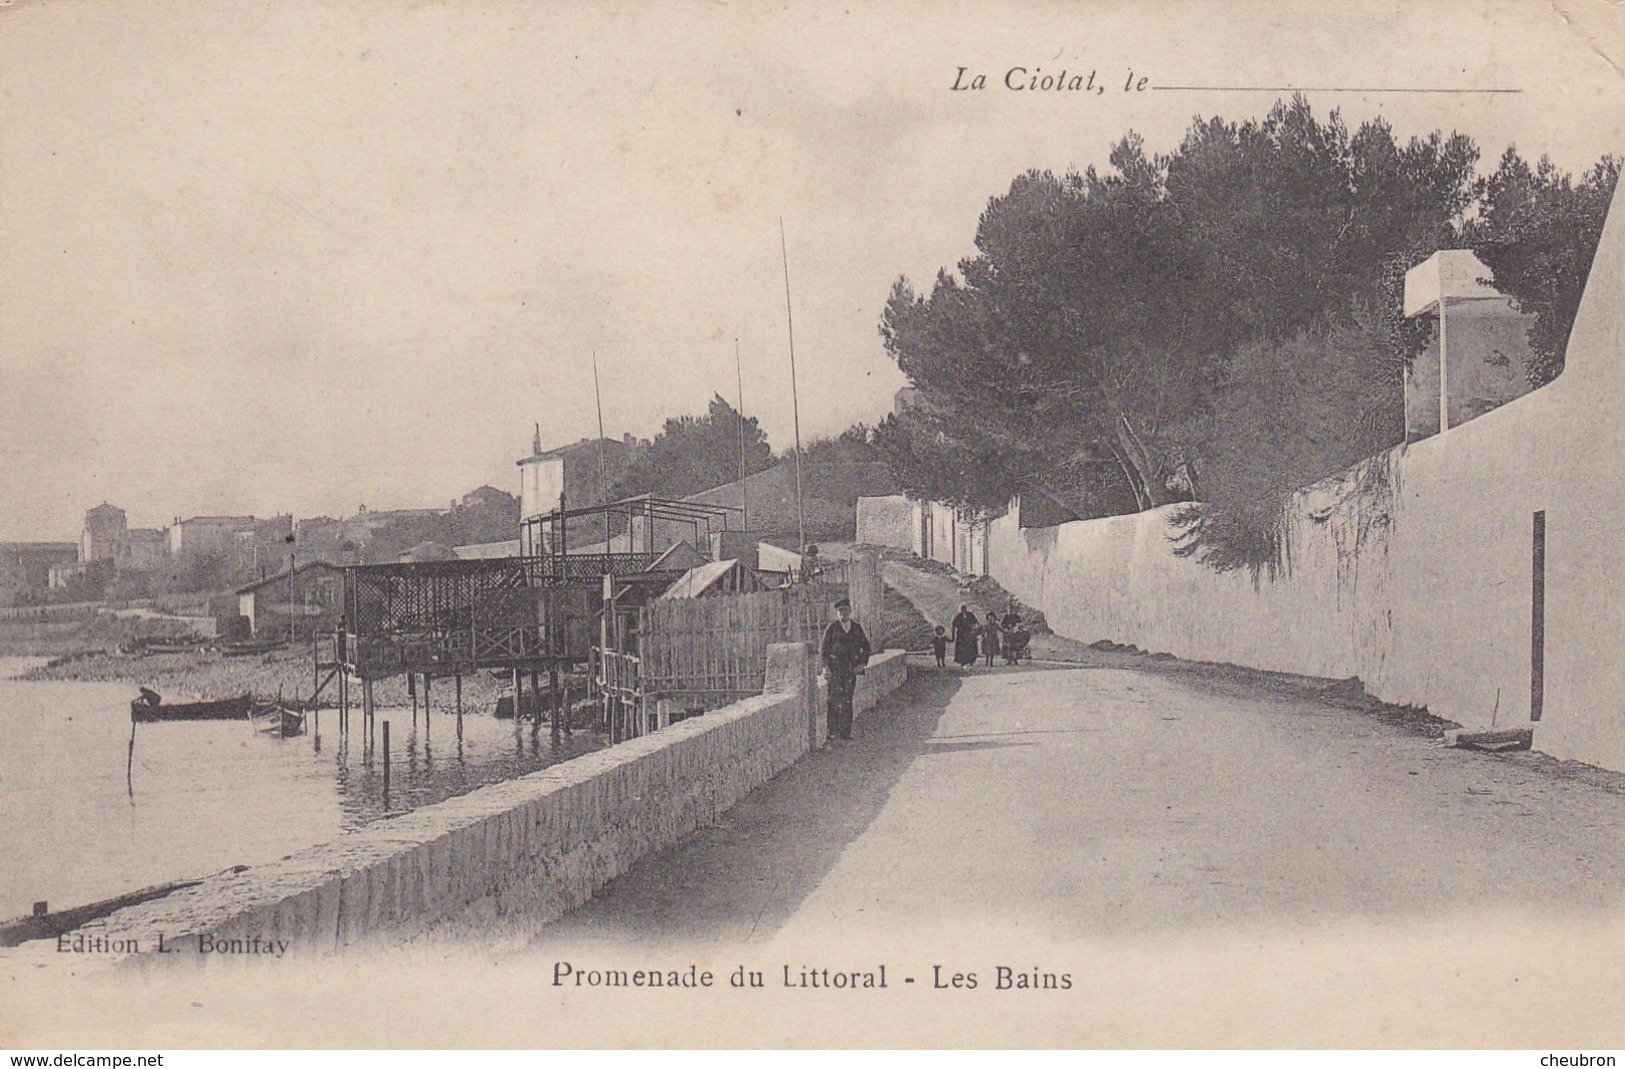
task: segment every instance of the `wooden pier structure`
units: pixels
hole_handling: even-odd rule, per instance
[[[415,711],[420,695],[427,711],[435,678],[452,678],[460,714],[463,676],[488,670],[511,672],[514,715],[541,718],[544,707],[555,728],[569,730],[569,672],[590,665],[596,690],[615,692],[602,706],[612,737],[632,733],[613,712],[632,700],[623,687],[625,657],[635,657],[639,610],[699,560],[713,560],[736,508],[641,497],[572,511],[563,507],[524,522],[520,547],[534,551],[515,557],[344,566],[341,627],[312,639],[314,702],[329,692],[340,711],[341,728],[348,727],[352,680],[359,682],[363,716],[371,723],[375,681],[406,673]],[[571,546],[572,529],[600,537],[594,545]]]

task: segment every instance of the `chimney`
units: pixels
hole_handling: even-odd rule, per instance
[[[535,426],[533,441],[533,456],[541,456],[542,450],[539,421]]]

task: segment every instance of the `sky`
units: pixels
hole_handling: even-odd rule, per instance
[[[784,269],[788,267],[803,442],[884,417],[902,378],[883,350],[876,324],[893,280],[903,275],[922,286],[972,252],[978,214],[1024,170],[1103,167],[1111,145],[1132,129],[1166,152],[1196,116],[1259,117],[1286,88],[1304,88],[1318,115],[1338,106],[1352,125],[1381,113],[1401,136],[1456,129],[1475,137],[1491,164],[1507,144],[1575,171],[1625,147],[1625,9],[1595,1],[1424,4],[1267,2],[880,4],[437,2],[15,2],[0,7],[0,539],[74,539],[86,508],[111,500],[142,527],[196,514],[349,514],[357,508],[437,507],[485,482],[513,492],[536,423],[546,448],[596,433],[592,360],[598,359],[606,431],[652,437],[667,416],[701,413],[714,391],[736,402],[736,337],[746,405],[779,449],[794,441]],[[1003,81],[1018,66],[1033,76],[1094,72],[1102,93],[1010,90]],[[955,91],[980,72],[989,88]]]

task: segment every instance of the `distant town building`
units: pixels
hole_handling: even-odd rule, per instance
[[[466,494],[459,500],[459,506],[466,509],[480,509],[501,510],[514,508],[519,503],[514,495],[487,485],[483,485]]]
[[[363,507],[356,516],[345,522],[346,527],[367,531],[373,531],[395,522],[431,519],[444,515],[445,510],[430,508],[416,508],[381,510],[367,510]]]
[[[264,541],[279,544],[286,544],[292,540],[294,533],[294,520],[290,514],[281,514],[265,519],[256,521],[252,534],[257,538]]]
[[[108,562],[90,562],[75,561],[52,564],[48,570],[47,587],[51,590],[66,590],[76,581],[85,576],[91,569]]]
[[[363,508],[354,516],[340,522],[341,538],[360,546],[365,546],[373,540],[379,532],[389,528],[433,522],[446,515],[446,509],[415,509],[369,510]]]
[[[239,574],[265,576],[285,570],[295,558],[294,522],[291,515],[279,515],[268,519],[256,520],[252,527],[237,532],[234,541],[234,564]]]
[[[153,572],[161,570],[164,566],[168,555],[168,535],[164,529],[130,529],[127,533],[127,553],[120,565],[121,569],[140,572]]]
[[[245,585],[237,589],[238,613],[249,620],[252,633],[257,638],[305,639],[316,631],[333,630],[342,612],[343,572],[328,562],[316,561]]]
[[[170,556],[179,557],[189,555],[231,555],[236,545],[236,536],[241,532],[254,530],[257,520],[252,516],[201,516],[177,521],[168,529]]]
[[[127,517],[125,511],[104,501],[86,512],[78,553],[78,562],[84,564],[105,560],[117,563],[120,557],[127,552]]]
[[[19,596],[48,589],[51,569],[55,566],[69,566],[77,564],[79,545],[72,542],[14,542],[0,544],[0,604],[14,604]]]
[[[327,516],[319,516],[298,520],[294,527],[294,542],[291,548],[296,562],[308,562],[319,559],[338,564],[353,564],[359,562],[358,545],[346,540],[343,520]]]
[[[628,434],[621,439],[583,439],[569,445],[543,451],[538,427],[532,455],[517,461],[521,474],[520,514],[522,551],[527,555],[538,554],[542,548],[529,544],[534,526],[524,522],[559,509],[562,494],[569,509],[585,508],[606,503],[608,492],[647,446]],[[585,522],[577,531],[582,542],[602,541],[611,533]],[[600,463],[604,473],[600,479]]]
[[[1428,348],[1415,358],[1405,380],[1406,439],[1413,442],[1464,423],[1530,391],[1527,369],[1530,352],[1527,333],[1532,317],[1518,310],[1513,300],[1492,286],[1490,269],[1469,250],[1441,250],[1406,274],[1404,310],[1406,317],[1433,317],[1437,325]]]

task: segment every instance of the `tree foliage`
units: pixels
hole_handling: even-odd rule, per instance
[[[744,417],[719,395],[714,395],[704,416],[684,416],[667,419],[650,446],[628,469],[611,491],[611,500],[642,494],[674,498],[685,497],[740,478],[741,461],[741,428],[744,434],[745,474],[753,474],[774,464],[772,448],[755,417]]]
[[[1495,173],[1483,181],[1481,214],[1468,227],[1464,238],[1493,273],[1495,286],[1515,299],[1519,309],[1534,316],[1529,335],[1532,357],[1526,368],[1531,385],[1537,387],[1551,381],[1562,370],[1564,353],[1619,174],[1619,159],[1607,155],[1577,181],[1543,157],[1532,167],[1509,148]]]
[[[1446,242],[1472,195],[1476,149],[1466,137],[1437,135],[1400,145],[1380,120],[1351,133],[1335,112],[1322,123],[1300,97],[1255,121],[1198,120],[1172,154],[1151,157],[1133,134],[1113,148],[1108,172],[1022,174],[981,216],[976,255],[939,274],[928,296],[899,279],[882,318],[881,333],[891,355],[921,390],[932,415],[901,420],[922,433],[882,433],[888,452],[903,468],[930,469],[933,449],[983,473],[973,488],[949,499],[986,509],[1027,485],[1098,503],[1130,498],[1142,508],[1199,495],[1206,458],[1194,452],[1193,426],[1210,416],[1232,356],[1243,346],[1321,326],[1350,323],[1359,309],[1378,306],[1410,253]],[[1416,344],[1394,323],[1380,333],[1388,350]]]
[[[875,429],[860,421],[834,437],[814,439],[803,450],[803,463],[813,465],[867,463],[880,463],[883,459],[873,443]],[[783,459],[793,459],[793,450],[787,450],[783,455]]]
[[[1293,491],[1338,472],[1404,438],[1403,395],[1400,375],[1384,356],[1383,327],[1372,315],[1344,325],[1306,327],[1286,339],[1255,340],[1233,353],[1210,414],[1193,427],[1194,447],[1205,459],[1202,505],[1185,506],[1174,519],[1181,531],[1176,553],[1197,556],[1217,570],[1247,569],[1273,571],[1280,566],[1288,502]]]
[[[886,349],[919,390],[919,403],[877,427],[876,443],[910,491],[987,512],[1025,489],[1043,489],[1087,516],[1199,500],[1179,513],[1184,549],[1218,567],[1265,567],[1279,559],[1279,519],[1287,492],[1403,438],[1401,372],[1427,341],[1427,325],[1402,318],[1403,274],[1432,253],[1474,237],[1487,242],[1497,282],[1537,316],[1538,345],[1560,354],[1617,170],[1609,159],[1575,185],[1544,163],[1531,171],[1510,153],[1493,179],[1477,178],[1478,149],[1468,137],[1437,132],[1401,142],[1382,119],[1349,130],[1335,110],[1322,122],[1300,96],[1255,120],[1197,119],[1172,153],[1152,156],[1132,133],[1113,148],[1105,171],[1024,173],[982,212],[975,252],[920,293],[906,278],[896,281],[879,325]]]

